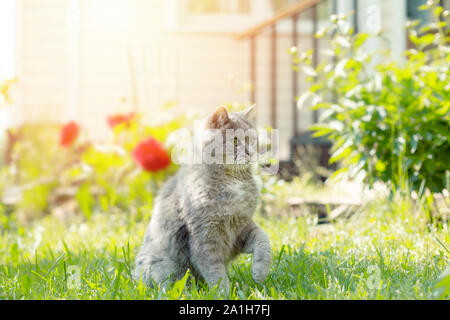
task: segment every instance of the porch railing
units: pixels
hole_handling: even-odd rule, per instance
[[[250,40],[250,77],[253,88],[250,99],[253,103],[257,103],[257,94],[258,90],[257,83],[257,50],[256,39],[265,31],[270,30],[270,123],[273,128],[277,128],[277,69],[278,65],[277,60],[277,25],[282,21],[291,20],[292,26],[291,36],[292,42],[292,47],[298,47],[298,23],[301,19],[300,15],[308,10],[312,10],[312,35],[313,63],[315,67],[318,65],[318,39],[313,36],[318,30],[318,6],[326,1],[331,7],[331,13],[337,13],[337,0],[303,0],[281,11],[271,18],[264,21],[235,36],[237,40]],[[310,132],[299,127],[299,113],[296,98],[299,94],[299,77],[297,72],[292,67],[292,129],[291,150],[291,161],[293,156],[293,145],[300,144],[306,144],[308,141],[314,144],[325,145],[326,141],[311,138]],[[313,112],[313,122],[317,122],[319,118],[318,110]],[[355,14],[355,19],[354,23],[355,31],[357,30],[357,14]],[[353,7],[356,12],[357,9],[357,0],[353,1]]]

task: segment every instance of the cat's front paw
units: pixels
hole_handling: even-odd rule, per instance
[[[227,277],[225,280],[220,282],[219,287],[219,292],[223,294],[223,295],[227,297],[229,296],[230,288],[230,282]]]
[[[258,263],[254,263],[252,266],[252,276],[253,280],[257,283],[262,283],[267,277],[269,273],[270,269],[270,264]]]
[[[229,277],[226,277],[221,279],[212,281],[211,280],[209,284],[210,288],[215,288],[216,292],[225,296],[228,296],[230,291],[230,282],[228,278]]]

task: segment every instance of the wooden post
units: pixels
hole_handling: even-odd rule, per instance
[[[293,106],[293,110],[292,108],[293,116],[293,137],[297,136],[299,130],[298,129],[298,110],[297,106],[298,86],[298,75],[297,71],[292,68],[292,72]],[[298,16],[296,13],[292,18],[293,27],[292,38],[292,45],[293,47],[299,49],[297,48],[298,42],[298,37],[297,26]]]
[[[359,31],[358,14],[359,9],[358,6],[358,0],[353,0],[354,14],[354,34],[357,34]]]
[[[312,33],[313,41],[313,67],[317,69],[318,63],[318,40],[315,36],[318,30],[318,14],[317,5],[316,3],[313,7],[313,35]],[[313,115],[313,123],[317,123],[319,118],[318,110],[314,110]]]
[[[256,103],[256,88],[257,90],[256,83],[256,35],[255,35],[250,38],[250,68],[251,90],[251,103],[254,104]]]
[[[332,5],[332,11],[334,15],[335,13],[335,16],[338,12],[338,5],[337,0],[333,0]]]

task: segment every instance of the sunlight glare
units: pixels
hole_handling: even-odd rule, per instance
[[[100,29],[106,31],[121,30],[128,29],[130,20],[129,17],[130,9],[128,0],[94,0],[89,2],[89,20],[91,25],[97,29]]]
[[[2,0],[0,3],[0,36],[2,49],[0,51],[0,82],[6,79],[10,79],[15,77],[15,18],[15,0]]]

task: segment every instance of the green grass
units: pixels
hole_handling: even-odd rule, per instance
[[[228,299],[450,299],[448,277],[438,285],[438,278],[448,267],[450,242],[448,224],[438,227],[428,227],[422,218],[411,214],[404,207],[383,201],[372,204],[350,219],[326,225],[316,225],[315,217],[255,218],[271,238],[273,249],[273,260],[270,276],[261,286],[252,281],[250,272],[251,256],[243,254],[228,270],[233,285],[229,297],[225,297],[199,283],[189,282],[184,286],[183,280],[166,292],[134,283],[131,278],[135,255],[141,243],[148,219],[138,219],[135,214],[116,213],[112,214],[96,213],[88,223],[81,218],[66,225],[48,216],[30,226],[2,232],[0,239],[0,299]],[[73,279],[69,273],[71,266],[78,266],[81,278],[80,287],[71,288],[69,282]]]

